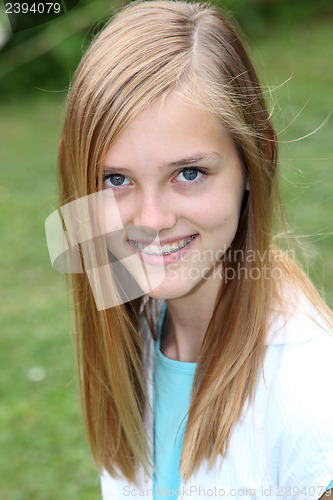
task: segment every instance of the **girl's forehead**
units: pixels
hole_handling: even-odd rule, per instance
[[[212,113],[195,104],[191,104],[177,95],[170,95],[161,103],[155,104],[140,112],[122,131],[115,139],[107,153],[105,160],[105,165],[110,167],[113,163],[120,167],[128,158],[132,161],[134,156],[138,159],[145,156],[149,156],[150,160],[156,160],[161,165],[176,162],[181,158],[196,155],[214,156],[219,155],[223,156],[223,150],[233,148],[233,141],[220,122]]]

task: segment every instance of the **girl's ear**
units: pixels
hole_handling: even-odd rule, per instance
[[[247,174],[246,183],[245,190],[248,191],[250,190],[250,187],[249,178]]]

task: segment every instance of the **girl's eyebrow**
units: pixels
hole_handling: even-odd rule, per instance
[[[198,153],[182,159],[172,162],[166,164],[162,166],[162,168],[166,168],[171,167],[175,168],[190,165],[196,164],[200,163],[204,161],[209,161],[221,159],[221,155],[220,154],[216,152],[211,152],[213,153]]]
[[[166,163],[161,166],[161,169],[170,168],[177,168],[201,163],[204,161],[214,161],[219,160],[222,158],[220,154],[216,152],[212,152],[210,153],[199,153],[171,162]],[[131,169],[114,165],[105,165],[103,170],[109,171],[107,170],[126,173],[130,173]]]

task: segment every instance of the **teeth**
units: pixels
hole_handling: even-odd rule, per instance
[[[158,246],[153,244],[151,245],[149,245],[145,250],[150,253],[153,254],[158,254],[160,250]]]
[[[170,253],[172,249],[172,247],[168,244],[163,244],[161,248],[162,253]]]
[[[192,235],[188,240],[183,239],[177,242],[171,244],[164,244],[160,247],[156,245],[152,244],[148,246],[145,246],[138,242],[131,240],[135,247],[141,252],[145,254],[153,255],[157,255],[161,256],[173,253],[185,247],[194,239],[196,235]]]

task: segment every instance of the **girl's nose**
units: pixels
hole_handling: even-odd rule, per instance
[[[152,228],[158,233],[164,229],[172,228],[175,224],[177,219],[175,208],[172,204],[170,199],[156,192],[157,193],[144,193],[138,198],[138,202],[135,208],[135,212],[133,220],[135,226],[143,226]]]

